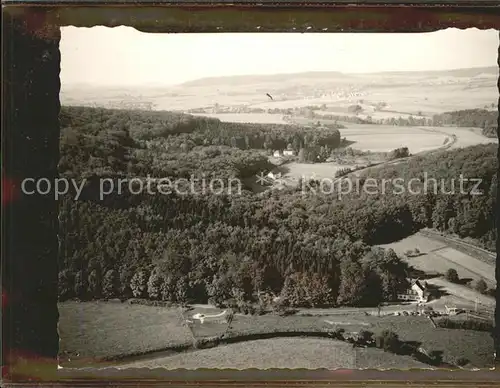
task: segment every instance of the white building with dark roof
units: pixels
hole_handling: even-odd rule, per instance
[[[424,284],[420,280],[416,279],[410,281],[410,285],[406,292],[398,294],[398,300],[404,301],[417,302],[427,302],[429,299],[429,292]]]

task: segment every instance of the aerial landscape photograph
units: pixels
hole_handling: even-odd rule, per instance
[[[123,27],[62,28],[61,44],[60,177],[66,186],[55,195],[59,203],[59,365],[64,368],[269,369],[481,369],[494,367],[493,339],[495,300],[498,86],[498,31],[456,28],[426,33],[262,33],[154,34]],[[41,190],[36,181],[27,190]]]

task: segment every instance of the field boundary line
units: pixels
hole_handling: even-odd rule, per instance
[[[427,229],[423,229],[417,232],[426,237],[433,238],[433,239],[447,243],[451,243],[450,246],[453,247],[462,252],[473,256],[477,259],[486,263],[493,266],[496,261],[497,254],[469,243],[459,240],[455,238],[446,236],[438,232]]]
[[[454,260],[434,252],[437,255],[443,260],[447,261],[453,264],[454,266],[459,267],[460,267],[477,276],[484,279],[484,278],[484,276],[467,267],[462,264],[455,261]],[[445,247],[445,248],[442,249],[451,248],[449,247]],[[485,279],[486,280],[490,281],[489,279]],[[452,248],[453,250],[453,247],[450,247]]]

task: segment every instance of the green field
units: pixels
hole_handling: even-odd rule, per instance
[[[60,318],[59,329],[61,337],[61,362],[64,366],[65,355],[70,354],[71,362],[90,364],[92,359],[101,359],[107,357],[123,357],[132,354],[136,355],[178,347],[188,348],[193,342],[193,336],[198,339],[219,336],[225,332],[227,337],[236,337],[244,335],[254,335],[277,332],[320,332],[326,329],[344,328],[348,332],[356,332],[363,328],[376,334],[386,329],[396,332],[402,341],[418,341],[427,352],[443,351],[443,361],[452,362],[459,357],[466,357],[474,367],[486,367],[492,365],[493,343],[489,333],[481,332],[434,328],[425,317],[379,317],[353,313],[333,317],[315,316],[294,316],[282,317],[274,315],[254,316],[236,315],[230,327],[225,323],[195,323],[191,330],[183,324],[183,319],[179,309],[143,306],[124,303],[89,302],[85,303],[66,302],[59,304]],[[249,366],[262,361],[264,351],[248,353],[249,360],[242,356]],[[231,352],[237,344],[219,346],[215,349],[198,350],[191,353],[212,351]],[[320,343],[328,344],[334,340],[312,338],[302,339],[310,342],[313,348]],[[192,357],[194,361],[199,356],[173,355],[173,365],[184,357]],[[151,359],[142,357],[140,363],[158,362],[158,358],[152,355]],[[318,352],[315,362],[322,366],[322,353]],[[301,363],[314,362],[301,360],[304,356],[296,356]],[[269,353],[269,361],[279,356]],[[193,310],[188,313],[189,316],[203,310]],[[253,353],[258,361],[250,359]],[[325,321],[338,322],[336,325]],[[298,337],[288,341],[298,341]],[[255,344],[255,340],[245,342]]]

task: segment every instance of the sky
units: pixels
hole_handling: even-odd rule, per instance
[[[348,73],[395,71],[443,70],[460,68],[496,66],[499,41],[498,31],[471,29],[464,30],[450,29],[427,33],[410,34],[370,33],[217,33],[191,34],[162,34],[144,33],[125,26],[111,28],[99,26],[90,28],[62,27],[61,50],[61,78],[63,86],[75,84],[86,84],[94,86],[115,86],[155,84],[160,85],[173,85],[200,78],[236,75],[292,73],[315,71],[338,71]]]

